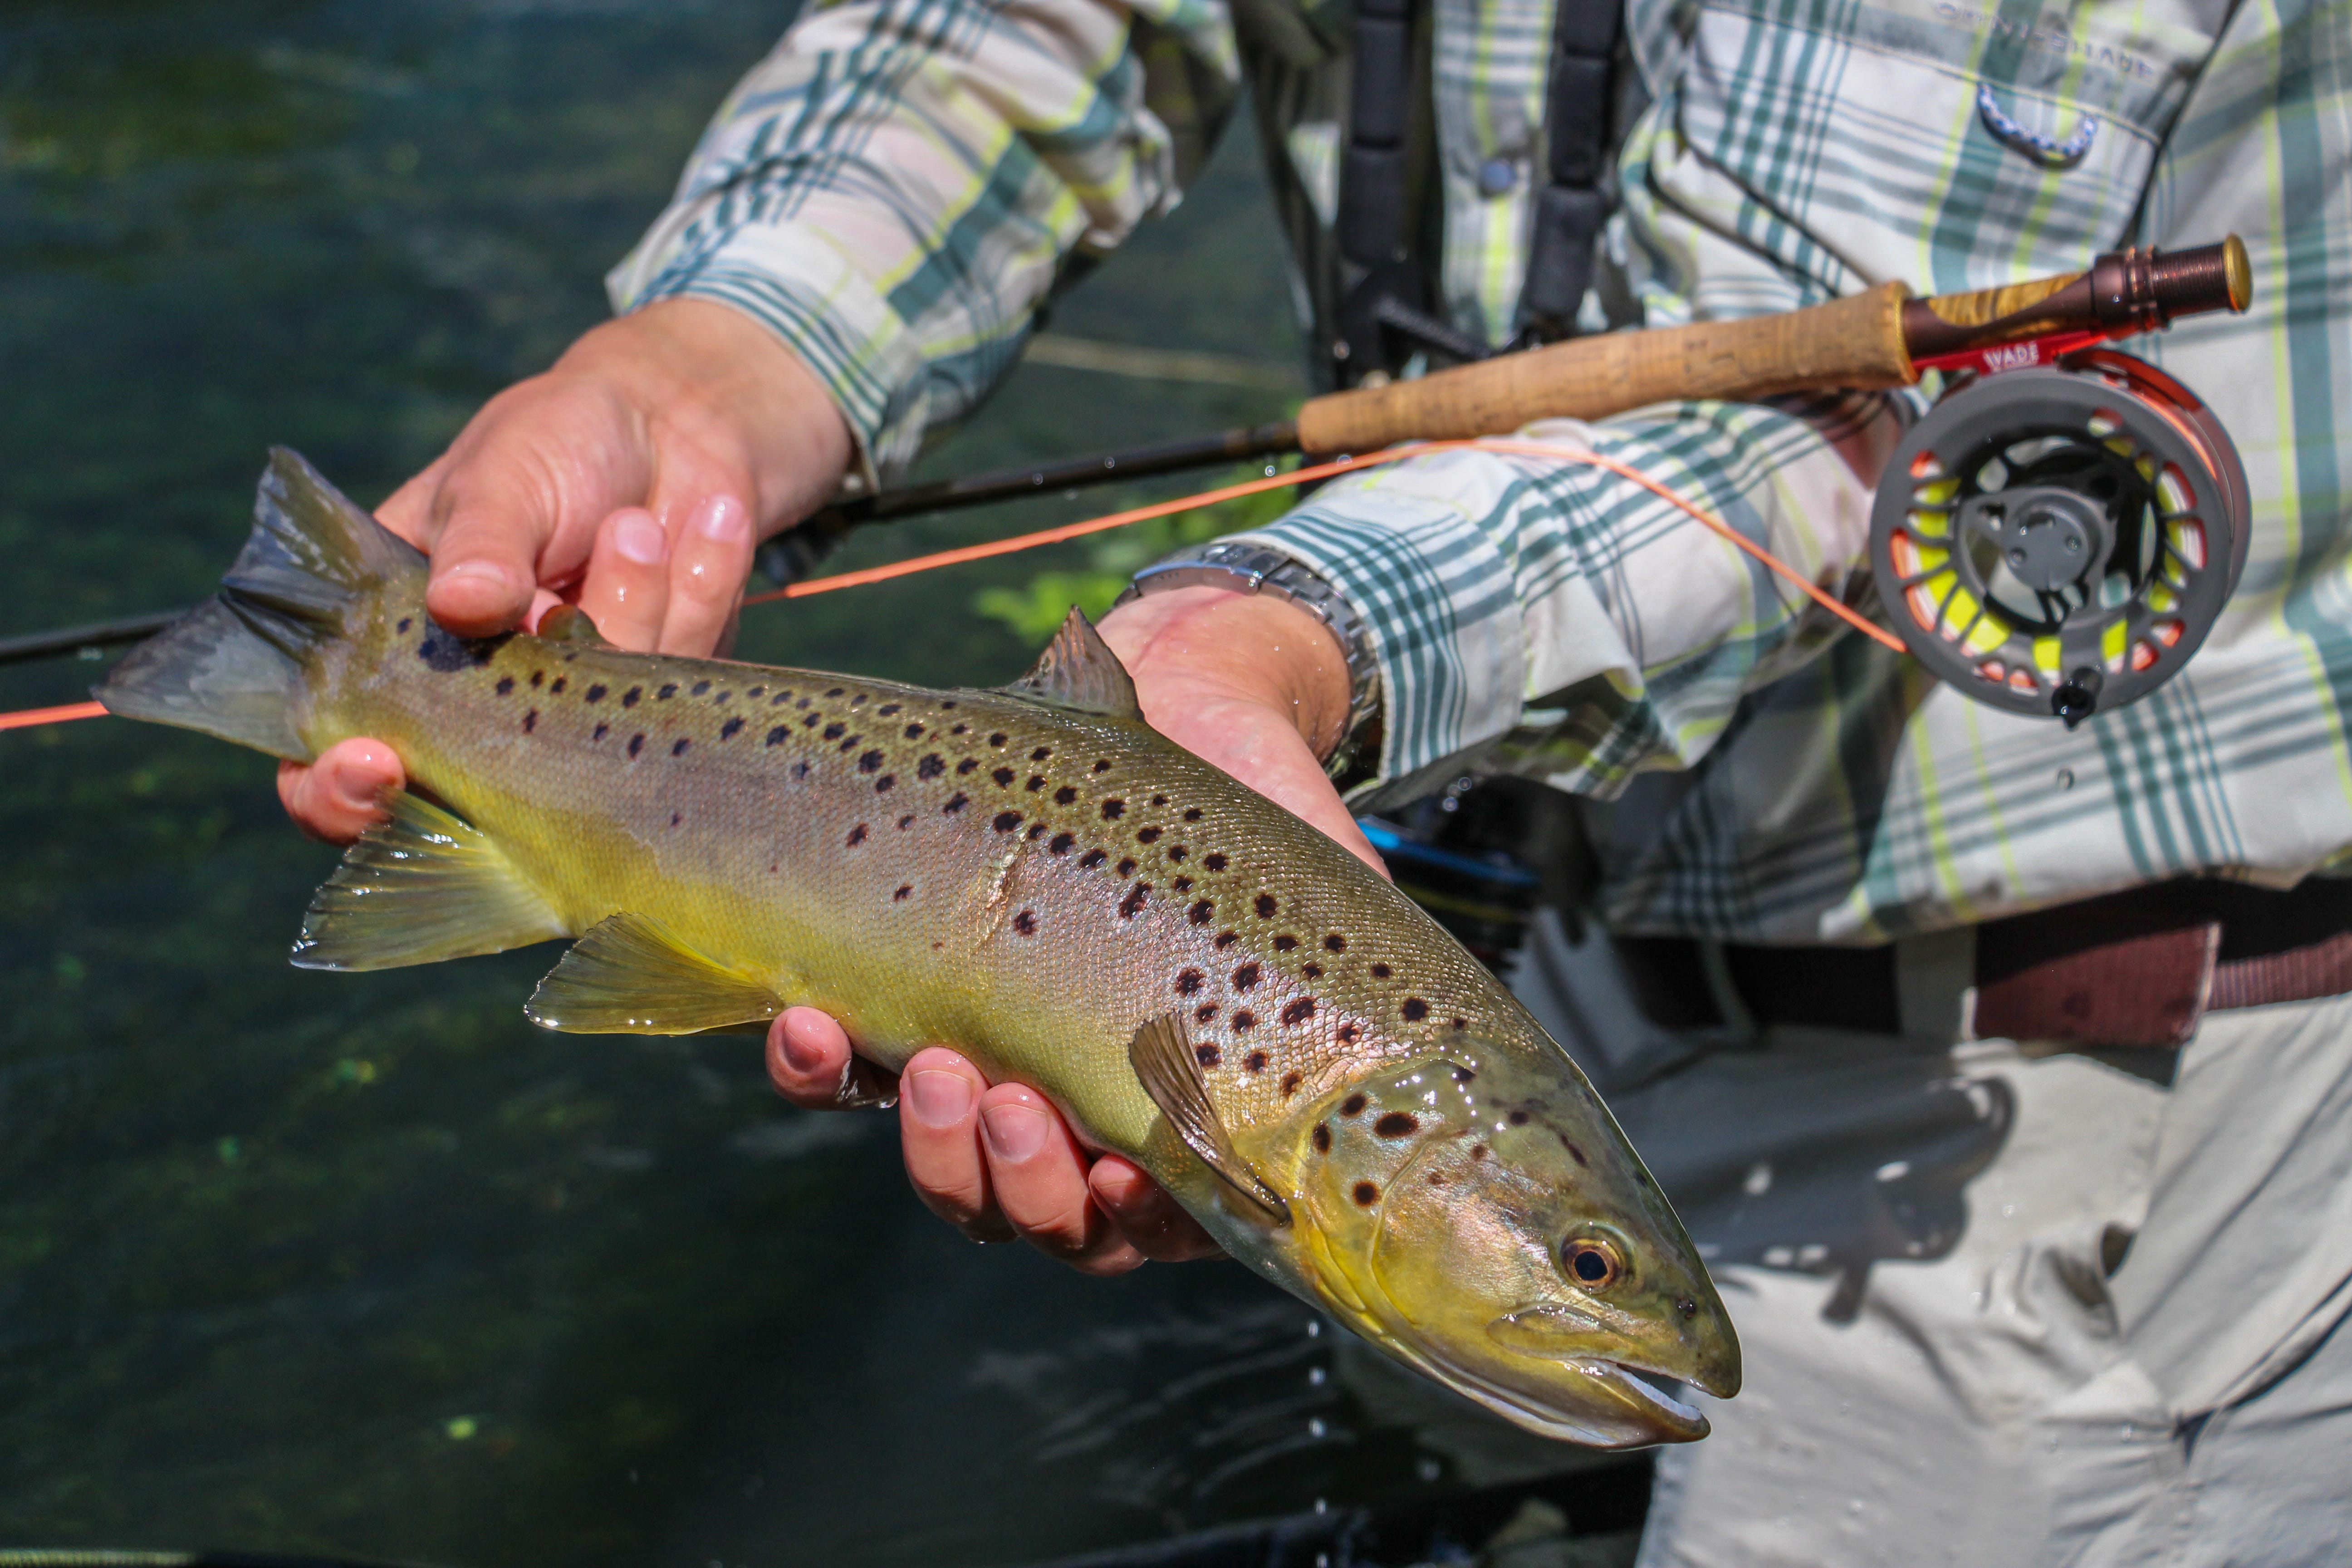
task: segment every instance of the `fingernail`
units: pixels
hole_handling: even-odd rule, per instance
[[[1012,1163],[1024,1162],[1044,1148],[1051,1126],[1043,1112],[1021,1103],[1005,1103],[988,1109],[982,1119],[991,1152]]]
[[[478,582],[503,594],[511,590],[513,579],[507,571],[494,563],[478,560],[459,562],[436,574],[433,581],[437,585],[465,581]]]
[[[615,551],[627,561],[642,565],[659,565],[666,558],[667,540],[663,529],[647,514],[638,512],[623,518],[614,525],[614,541]]]
[[[748,509],[731,496],[719,495],[709,498],[696,510],[693,525],[703,537],[717,542],[738,543],[750,538],[751,527]]]
[[[782,1037],[781,1050],[786,1065],[793,1071],[803,1076],[813,1075],[824,1066],[824,1053],[814,1043],[799,1038],[787,1029]]]
[[[918,1072],[905,1086],[907,1102],[917,1121],[935,1130],[953,1125],[970,1110],[975,1092],[971,1081],[960,1074],[933,1069]]]

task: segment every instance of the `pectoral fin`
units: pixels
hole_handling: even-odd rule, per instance
[[[1276,1226],[1290,1223],[1286,1202],[1254,1171],[1236,1151],[1212,1102],[1181,1017],[1170,1013],[1147,1021],[1136,1032],[1129,1049],[1130,1063],[1145,1090],[1186,1145],[1244,1200]]]
[[[390,799],[391,822],[366,831],[347,851],[343,862],[315,895],[291,957],[299,967],[352,971],[376,970],[498,952],[570,934],[554,912],[493,842],[472,823],[404,791]]]
[[[1139,720],[1142,716],[1133,682],[1125,668],[1081,611],[1074,606],[1029,673],[1004,689],[1012,694],[1059,707]]]
[[[783,1003],[768,986],[687,946],[658,922],[640,914],[622,911],[593,925],[540,983],[525,1012],[540,1026],[564,1032],[677,1035],[764,1025],[783,1009]]]

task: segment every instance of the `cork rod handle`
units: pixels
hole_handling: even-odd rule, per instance
[[[1443,371],[1414,380],[1327,395],[1307,402],[1297,419],[1299,446],[1309,454],[1367,452],[1404,440],[1459,438],[1504,434],[1546,417],[1599,418],[1656,403],[1691,399],[1752,400],[1790,392],[1832,388],[1882,388],[1910,384],[1917,379],[1903,335],[1902,305],[1909,290],[1891,281],[1866,292],[1798,310],[1743,320],[1596,335]]]

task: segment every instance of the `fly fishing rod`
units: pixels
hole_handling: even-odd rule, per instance
[[[2075,721],[2151,691],[2188,661],[2212,624],[2245,559],[2248,516],[2243,470],[2221,425],[2188,388],[2141,362],[2102,346],[2196,314],[2248,308],[2252,272],[2236,236],[2218,244],[2171,252],[2137,248],[2100,256],[2084,271],[1999,288],[1920,299],[1897,281],[1819,305],[1762,317],[1587,336],[1307,400],[1293,421],[837,500],[763,548],[762,566],[781,582],[802,577],[855,530],[900,519],[1265,458],[1369,453],[1402,443],[1502,435],[1545,417],[1596,419],[1652,405],[1697,399],[1751,401],[1802,392],[1894,389],[1942,371],[1950,390],[1906,440],[1880,489],[1873,521],[1873,567],[1903,642],[1935,673],[1991,705]],[[91,650],[146,637],[174,612],[0,640],[0,664]]]

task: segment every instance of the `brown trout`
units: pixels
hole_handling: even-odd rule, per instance
[[[1076,612],[1029,676],[1007,689],[937,691],[852,677],[615,651],[573,615],[572,636],[454,637],[424,610],[425,559],[283,451],[263,479],[256,529],[216,597],[130,655],[96,693],[115,714],[192,728],[294,760],[362,733],[394,744],[412,783],[318,894],[294,952],[299,965],[364,971],[576,937],[527,1009],[550,1029],[669,1034],[761,1027],[788,1005],[811,1005],[839,1017],[862,1056],[890,1069],[937,1041],[1050,1097],[1085,1143],[1134,1159],[1238,1258],[1411,1365],[1539,1434],[1605,1447],[1698,1438],[1707,1424],[1657,1381],[1734,1394],[1740,1367],[1733,1327],[1674,1212],[1580,1070],[1498,983],[1405,897],[1322,834],[1146,726],[1124,668]]]

